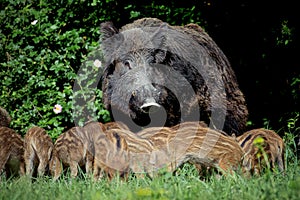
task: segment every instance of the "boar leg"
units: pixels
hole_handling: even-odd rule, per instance
[[[3,148],[2,150],[1,148],[0,155],[0,175],[1,175],[5,166],[5,165],[7,162],[10,156],[10,148]]]
[[[219,164],[217,168],[218,168],[220,169],[222,174],[226,175],[226,173],[233,174],[232,166],[229,162],[227,158],[226,160],[226,157],[222,159],[219,161]]]
[[[73,178],[77,177],[78,171],[78,162],[74,161],[71,161],[70,165],[71,177],[72,178]]]
[[[40,177],[44,175],[45,174],[45,170],[47,165],[47,161],[46,160],[42,160],[41,162],[41,159],[38,167],[38,176],[40,176]]]
[[[96,157],[94,160],[94,166],[93,173],[95,182],[96,181],[100,180],[103,176],[103,165],[100,160],[99,161]]]
[[[61,163],[56,154],[54,154],[52,159],[51,160],[49,165],[50,171],[52,175],[54,180],[57,180],[60,176],[62,174],[63,168]]]
[[[25,165],[26,171],[26,175],[30,176],[31,177],[33,173],[34,168],[33,164],[34,166],[34,160],[36,155],[35,154],[34,150],[31,145],[28,145],[25,152],[24,153]]]
[[[86,166],[86,172],[87,174],[92,173],[93,169],[92,171],[93,167],[93,159],[94,159],[92,154],[88,151],[86,157],[86,163],[85,168]]]
[[[25,161],[22,159],[21,159],[19,168],[19,172],[20,176],[26,175],[25,174]]]

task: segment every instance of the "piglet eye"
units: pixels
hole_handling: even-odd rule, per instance
[[[128,69],[132,69],[131,68],[130,62],[126,60],[125,62],[124,60],[124,64],[127,68],[128,66]]]

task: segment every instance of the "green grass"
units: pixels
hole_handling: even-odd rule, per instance
[[[6,180],[2,175],[0,182],[0,200],[16,200],[28,199],[33,200],[50,199],[75,200],[79,199],[96,200],[100,199],[115,200],[158,199],[162,200],[167,199],[176,199],[180,200],[189,199],[237,199],[241,199],[245,200],[250,199],[276,199],[280,200],[285,199],[294,200],[300,200],[300,163],[295,155],[296,149],[294,139],[294,135],[289,133],[285,135],[284,139],[286,146],[285,152],[286,172],[282,173],[271,172],[267,170],[261,175],[248,178],[241,176],[237,174],[224,176],[218,178],[214,174],[210,176],[200,179],[196,170],[192,165],[185,165],[174,175],[167,173],[153,179],[147,177],[143,178],[136,178],[130,175],[129,180],[125,181],[115,178],[111,182],[105,179],[95,182],[88,176],[81,173],[79,178],[74,179],[70,179],[68,175],[61,177],[58,181],[54,181],[49,177],[45,177],[34,179],[29,179],[26,177],[15,178]]]
[[[19,199],[17,200],[26,199],[36,200],[45,199],[70,199],[74,200],[79,199],[156,199],[241,199],[300,199],[300,168],[299,163],[295,162],[289,164],[285,175],[273,173],[266,173],[258,177],[245,178],[238,175],[218,178],[211,176],[204,180],[200,180],[195,169],[191,166],[187,165],[176,175],[166,174],[152,180],[148,178],[140,179],[131,176],[128,181],[124,182],[116,178],[110,182],[106,180],[95,182],[88,178],[78,178],[71,180],[67,176],[55,182],[50,178],[45,177],[36,179],[32,181],[24,177],[1,181],[0,186],[0,199]]]

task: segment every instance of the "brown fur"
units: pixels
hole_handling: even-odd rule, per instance
[[[137,175],[137,176],[142,177],[147,173],[151,173],[155,164],[155,161],[153,157],[154,147],[152,142],[147,139],[139,137],[139,136],[130,131],[122,129],[112,129],[112,133],[113,132],[117,133],[120,137],[124,138],[128,146],[129,154],[129,167],[131,171]]]
[[[260,174],[262,169],[269,165],[272,169],[277,166],[280,171],[284,171],[285,168],[284,163],[284,142],[280,136],[271,130],[261,128],[259,129],[255,129],[251,130],[236,138],[239,144],[250,158],[251,171],[255,174]],[[262,138],[263,140],[261,144],[254,144],[257,142],[257,138]],[[268,158],[267,164],[265,161],[263,156],[264,152]]]
[[[186,121],[188,122],[183,122],[174,126],[170,127],[173,128],[171,129],[176,131],[180,128],[187,127],[196,126],[194,127],[199,126],[205,128],[212,128],[210,127],[208,127],[206,123],[202,121]],[[212,127],[213,131],[214,130],[226,136],[230,136],[225,132],[217,129],[214,128],[216,127]]]
[[[196,127],[201,126],[199,127],[207,128],[207,126],[204,122],[200,121],[191,121],[187,122],[184,122],[171,127],[170,128],[166,127],[156,127],[144,129],[143,130],[138,132],[137,135],[143,138],[153,138],[151,137],[161,130],[159,129],[171,131],[176,131],[184,127],[190,127],[194,126]],[[166,135],[165,137],[172,137],[176,135],[172,134],[169,136]],[[166,142],[162,140],[162,144]],[[161,140],[163,138],[162,136]],[[166,133],[167,135],[167,132]]]
[[[10,121],[11,123],[11,118],[9,114],[4,108],[0,107],[0,127],[9,127]]]
[[[127,172],[128,172],[126,163],[124,163],[127,159],[127,145],[125,141],[111,130],[107,130],[114,125],[110,124],[103,126],[103,124],[96,122],[89,122],[83,128],[76,127],[76,134],[67,134],[67,139],[60,139],[63,141],[68,141],[63,146],[77,146],[70,148],[69,152],[74,152],[74,156],[78,157],[76,158],[69,159],[74,162],[75,159],[75,164],[79,162],[79,159],[84,160],[84,151],[87,154],[86,159],[86,171],[91,171],[93,168],[94,179],[98,180],[102,177],[102,173],[105,173],[110,179],[114,177],[118,172],[121,176],[126,176]],[[58,140],[56,143],[58,143],[59,139]],[[106,130],[105,132],[102,130]]]
[[[25,147],[24,157],[26,168],[26,175],[32,176],[36,167],[37,166],[38,166],[37,170],[38,176],[42,176],[43,175],[47,172],[46,169],[49,165],[49,162],[51,158],[53,147],[53,143],[50,137],[47,133],[46,130],[40,127],[32,127],[30,128],[29,128],[24,138],[24,149]]]
[[[94,172],[94,179],[99,180],[102,176],[103,171],[108,177],[110,180],[118,174],[122,177],[127,178],[128,173],[129,169],[128,154],[128,147],[127,143],[125,139],[119,135],[119,131],[114,131],[116,129],[106,130],[105,134],[100,134],[94,142],[95,146]]]
[[[171,127],[173,130],[178,130],[178,129],[183,127],[186,126],[200,126],[204,128],[207,128],[208,127],[206,123],[202,121],[186,121],[188,122],[184,122]]]
[[[51,160],[50,163],[50,169],[53,176],[55,180],[59,178],[63,170],[63,167],[70,167],[71,175],[72,178],[76,177],[78,173],[78,167],[85,166],[86,173],[88,173],[92,170],[93,154],[89,150],[88,144],[84,140],[82,137],[84,130],[80,127],[73,127],[59,136],[55,142]]]
[[[7,178],[11,175],[23,175],[25,174],[25,170],[24,157],[23,158],[24,151],[23,140],[19,134],[18,134],[12,129],[5,127],[0,127],[0,175],[5,168]]]
[[[84,128],[86,131],[90,133],[89,136],[91,143],[94,143],[94,150],[95,154],[94,165],[94,177],[97,181],[101,176],[103,171],[109,178],[113,178],[117,172],[118,173],[126,178],[129,171],[130,170],[137,174],[144,173],[146,172],[145,168],[149,167],[149,162],[151,153],[153,150],[153,146],[151,142],[138,136],[126,128],[114,123],[101,124],[101,123],[92,122],[87,124]]]
[[[171,132],[169,131],[178,131],[178,129],[180,130],[184,128],[193,127],[197,127],[199,126],[203,128],[208,128],[206,123],[202,121],[187,121],[189,122],[184,122],[171,127],[171,129],[169,129],[165,127],[163,129],[158,127],[157,128],[149,129],[144,129],[144,130],[137,133],[140,136],[144,138],[150,138],[153,143],[157,146],[160,146],[165,145],[166,141],[166,138],[170,138],[168,139],[175,137],[176,135],[172,133],[173,134],[167,135]],[[202,164],[197,163],[193,163],[194,165],[197,169],[199,173],[199,175],[203,173],[203,166],[200,165]],[[214,130],[224,135],[225,136],[229,135],[228,134],[224,132],[219,130]],[[160,136],[158,137],[155,135],[158,133],[158,131]],[[207,167],[208,170],[211,167]]]
[[[244,158],[244,152],[235,140],[222,134],[221,133],[205,127],[197,126],[193,123],[186,123],[176,130],[176,131],[169,128],[152,128],[146,129],[136,134],[143,136],[148,136],[147,138],[162,152],[167,151],[168,153],[168,159],[160,162],[160,154],[157,155],[158,163],[165,163],[170,171],[174,171],[178,167],[187,162],[195,164],[199,171],[202,167],[207,168],[214,168],[219,169],[223,172],[231,172],[238,169],[238,167],[242,167],[244,171],[246,171],[248,162],[246,158]],[[151,132],[149,136],[147,132]],[[164,155],[162,159],[166,159]]]
[[[138,175],[142,175],[146,173],[152,177],[158,171],[162,168],[166,168],[168,171],[173,172],[184,163],[189,162],[195,164],[198,168],[205,167],[215,168],[219,169],[223,172],[231,172],[241,166],[245,171],[248,166],[242,166],[247,164],[246,159],[244,159],[244,152],[235,140],[209,128],[201,126],[198,126],[199,122],[188,123],[183,124],[175,130],[167,127],[153,127],[145,129],[135,134],[130,131],[122,129],[112,129],[105,133],[107,135],[118,135],[119,139],[123,137],[128,146],[129,154],[129,167],[131,171]],[[113,148],[118,145],[112,145],[108,148],[104,145],[107,143],[106,139],[108,137],[101,136],[100,142],[96,146],[101,147],[105,146],[102,152],[101,161],[108,153],[104,150]],[[128,161],[125,156],[122,161],[123,169],[127,169]],[[103,145],[102,141],[106,141]],[[116,143],[116,139],[113,143]]]
[[[129,130],[128,126],[125,124],[119,121],[117,122],[108,122],[104,124],[102,124],[103,128],[103,131],[106,131],[112,129],[122,129]]]

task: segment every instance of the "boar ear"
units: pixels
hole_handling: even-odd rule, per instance
[[[166,36],[167,30],[168,28],[166,23],[164,23],[157,27],[156,30],[153,32],[151,40],[153,45],[155,49],[154,55],[155,57],[156,62],[159,63],[163,62],[166,57],[167,50],[166,49]]]
[[[122,44],[123,44],[124,40],[124,36],[119,31],[113,24],[112,22],[103,22],[105,23],[101,23],[100,29],[101,37],[100,36],[101,47],[103,52],[104,58],[105,63],[106,61],[107,66],[112,63],[116,56],[120,54],[119,49]]]
[[[166,36],[167,30],[168,28],[166,23],[161,24],[158,28],[157,26],[157,28],[153,34],[152,33],[152,38],[151,40],[153,44],[156,49],[165,49],[166,45]]]
[[[114,26],[112,22],[103,22],[105,23],[101,23],[100,28],[101,38],[102,40],[106,40],[106,39],[111,37],[116,34],[119,33],[119,30]]]

